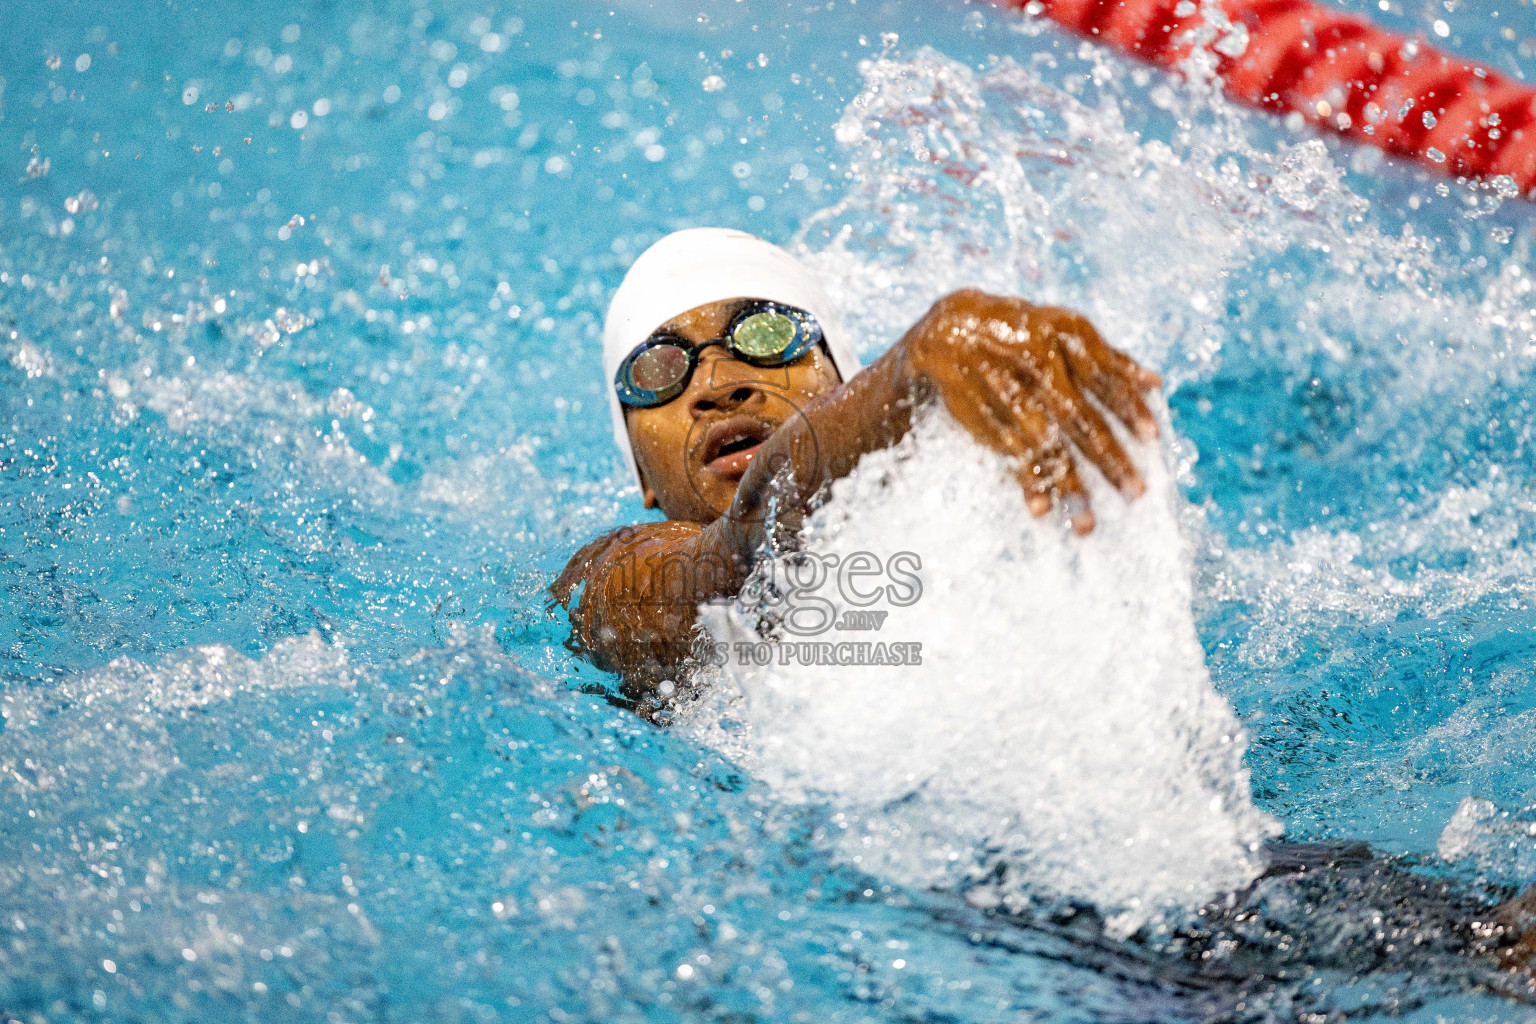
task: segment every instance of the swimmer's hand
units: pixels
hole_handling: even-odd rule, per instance
[[[1141,395],[1162,385],[1161,377],[1107,344],[1084,316],[1065,309],[1037,305],[968,288],[940,299],[901,341],[909,374],[938,393],[950,413],[983,445],[1013,459],[1030,510],[1039,517],[1060,501],[1078,535],[1092,531],[1095,521],[1070,448],[1074,447],[1129,499],[1144,493],[1145,483],[1099,411],[1086,396],[1091,395],[1144,441],[1156,438],[1158,426]]]

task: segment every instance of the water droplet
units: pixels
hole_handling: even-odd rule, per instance
[[[1234,58],[1241,57],[1246,51],[1250,42],[1250,38],[1247,26],[1240,21],[1234,23],[1228,31],[1214,44],[1213,49],[1226,56]]]
[[[1443,163],[1446,159],[1446,155],[1436,148],[1431,147],[1427,149],[1425,154],[1427,158],[1436,163]]]
[[[1433,128],[1437,124],[1437,120],[1433,113],[1429,111],[1425,111],[1422,115],[1421,121],[1426,128]]]
[[[66,211],[71,214],[95,211],[99,205],[97,198],[88,190],[84,190],[74,196],[68,197],[64,203]]]
[[[718,75],[709,75],[703,80],[701,84],[704,91],[713,93],[723,90],[726,84],[723,78]]]

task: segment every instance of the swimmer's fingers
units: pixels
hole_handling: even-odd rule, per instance
[[[1070,313],[1055,327],[1068,363],[1077,381],[1101,402],[1143,441],[1150,441],[1158,436],[1157,422],[1139,392],[1161,384],[1161,377],[1143,369],[1128,356],[1108,345],[1085,318]]]
[[[1162,388],[1164,383],[1162,376],[1156,372],[1142,366],[1127,354],[1101,341],[1103,350],[1116,367],[1119,376],[1129,382],[1138,393]]]
[[[1037,310],[1054,334],[1070,342],[1077,342],[1093,361],[1124,379],[1139,391],[1147,391],[1163,386],[1163,377],[1145,367],[1106,341],[1089,319],[1073,310],[1052,306]]]
[[[1097,522],[1091,509],[1088,495],[1069,453],[1061,448],[1053,474],[1055,478],[1053,488],[1055,496],[1061,503],[1070,520],[1074,532],[1080,536],[1091,533]]]
[[[1091,533],[1096,523],[1089,496],[1082,482],[1069,449],[1062,441],[1060,430],[1051,425],[1042,410],[1043,436],[1035,459],[1026,461],[1015,474],[1027,492],[1043,495],[1042,508],[1048,510],[1053,503],[1060,503],[1075,533],[1081,536]]]
[[[1013,473],[1025,494],[1026,504],[1032,516],[1038,519],[1047,514],[1052,506],[1052,491],[1043,466],[1039,461],[1030,460],[1020,464]]]
[[[1046,422],[1042,412],[1039,422],[1026,425],[1004,397],[996,380],[988,378],[981,380],[963,378],[962,394],[946,394],[946,405],[973,437],[995,451],[1022,463],[1034,471],[1021,470],[1017,477],[1025,492],[1026,502],[1032,514],[1038,518],[1050,510],[1051,503],[1050,484],[1039,467],[1038,448],[1026,434],[1032,427],[1036,431]]]
[[[1133,383],[1137,379],[1105,368],[1102,363],[1091,358],[1087,353],[1067,347],[1067,360],[1081,386],[1085,388],[1143,441],[1153,441],[1158,435],[1158,427],[1151,411]]]
[[[1059,431],[1052,428],[1049,417],[1037,398],[1021,397],[1015,385],[1000,385],[994,380],[993,386],[982,394],[1006,444],[1004,453],[1012,457],[1018,465],[1015,475],[1024,490],[1028,507],[1036,518],[1044,516],[1052,507],[1059,462],[1065,454],[1059,439]],[[1005,395],[1014,396],[1011,402]]]
[[[951,378],[942,392],[946,409],[974,439],[995,451],[1008,456],[1019,456],[1025,446],[1012,427],[996,408],[991,383],[966,376]]]
[[[1070,437],[1089,459],[1122,494],[1129,498],[1139,497],[1147,488],[1139,472],[1099,412],[1080,395],[1071,414],[1067,415],[1065,426]]]
[[[1127,381],[1139,392],[1162,388],[1164,382],[1160,374],[1142,366],[1126,353],[1108,344],[1086,318],[1073,313],[1073,332],[1084,339],[1085,347],[1092,353],[1095,360],[1113,368],[1119,376]]]
[[[1016,385],[989,375],[986,379],[958,378],[945,393],[946,407],[975,439],[1017,463],[1015,476],[1022,488],[1030,513],[1038,518],[1048,513],[1056,498],[1065,500],[1076,531],[1084,534],[1093,528],[1093,519],[1087,508],[1087,498],[1051,418],[1039,400],[1025,395]]]
[[[1051,383],[1040,390],[1050,412],[1065,431],[1070,439],[1122,494],[1133,499],[1146,490],[1139,473],[1103,418],[1075,385],[1068,374],[1064,356],[1058,347],[1050,356],[1057,364],[1043,377]],[[1030,360],[1021,360],[1023,370],[1032,376],[1038,372]]]
[[[984,395],[993,418],[1001,424],[1000,434],[1010,447],[1005,453],[1014,456],[1020,464],[1014,475],[1024,489],[1031,512],[1038,518],[1048,512],[1054,502],[1060,502],[1075,532],[1085,536],[1096,526],[1089,497],[1077,473],[1071,454],[1044,403],[1035,392],[1020,390],[1017,380],[993,380],[994,387]]]
[[[1106,344],[1105,348],[1113,355],[1121,369],[1122,375],[1134,381],[1140,392],[1163,388],[1164,382],[1162,376],[1154,371],[1143,367],[1128,355]]]

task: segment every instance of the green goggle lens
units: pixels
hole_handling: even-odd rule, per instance
[[[760,359],[772,358],[782,353],[794,342],[797,332],[796,323],[789,316],[778,312],[766,311],[751,315],[736,326],[732,334],[735,349],[751,358]]]

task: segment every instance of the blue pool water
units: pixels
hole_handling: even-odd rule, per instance
[[[1131,947],[1014,924],[848,859],[824,803],[791,800],[691,733],[659,731],[602,700],[613,680],[573,659],[542,592],[576,545],[644,514],[611,449],[597,365],[600,316],[627,263],[662,232],[702,222],[738,226],[802,248],[848,307],[863,352],[878,352],[945,287],[976,283],[1084,308],[1114,341],[1165,372],[1197,634],[1214,685],[1245,725],[1254,798],[1295,839],[1361,838],[1470,888],[1536,883],[1536,487],[1529,380],[1536,353],[1530,206],[1485,187],[1446,183],[1182,88],[1045,28],[954,0],[601,4],[13,5],[0,59],[0,442],[0,1009],[24,1021],[1147,1020],[1400,1012],[1419,1020],[1529,1020],[1529,1008],[1475,991],[1471,977],[1410,978],[1346,961],[1297,981],[1215,998],[1147,980]],[[1536,75],[1531,6],[1402,4],[1353,6],[1397,29],[1425,31],[1512,74]]]

